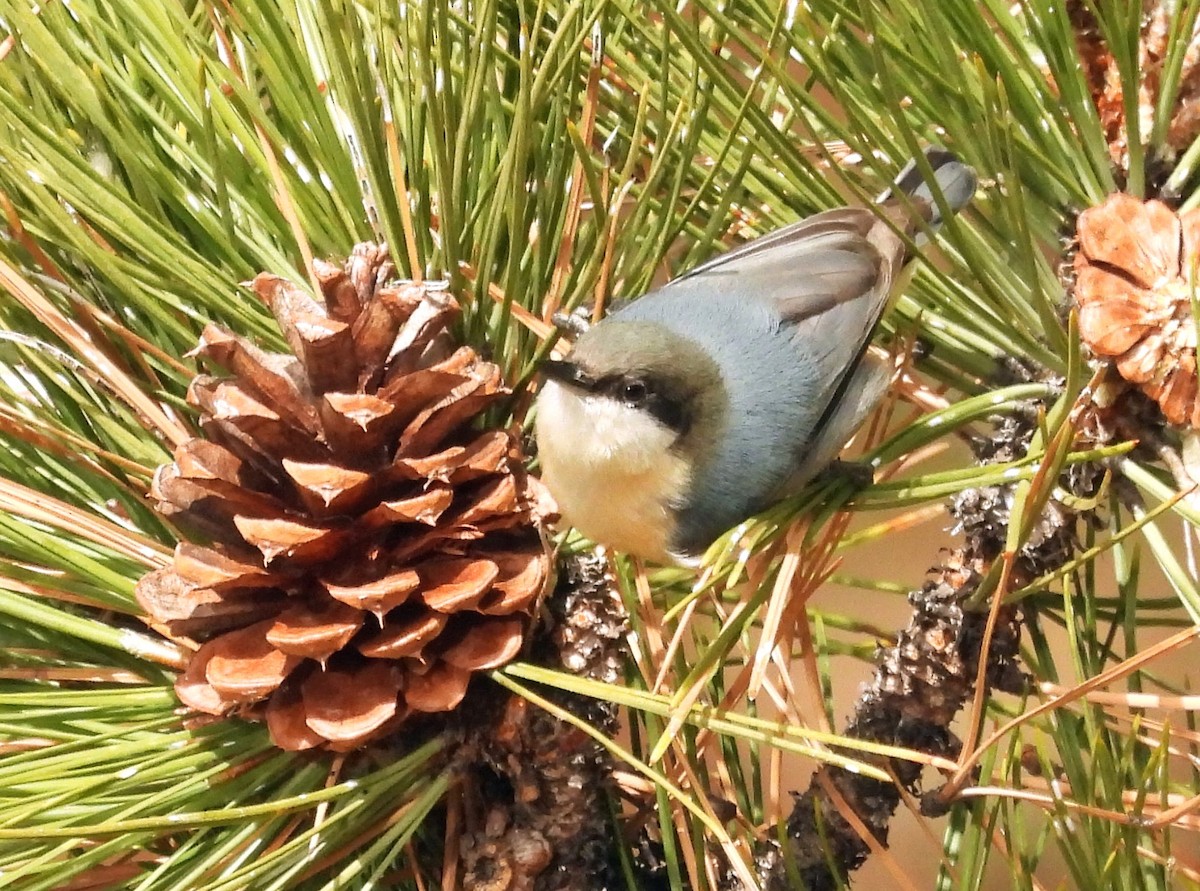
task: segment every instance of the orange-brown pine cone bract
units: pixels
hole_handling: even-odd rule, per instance
[[[1111,359],[1121,377],[1155,400],[1170,423],[1200,428],[1200,402],[1197,390],[1197,339],[1192,302],[1200,250],[1200,210],[1179,215],[1162,202],[1116,193],[1081,214],[1078,221],[1079,250],[1075,259],[1075,297],[1081,338],[1094,354]]]
[[[460,702],[474,673],[501,665],[519,654],[534,606],[550,574],[541,526],[554,508],[538,482],[524,474],[518,439],[510,431],[480,429],[471,422],[506,394],[498,368],[467,348],[446,345],[459,306],[447,292],[411,283],[389,284],[394,269],[383,246],[358,245],[344,267],[316,263],[323,304],[279,276],[260,274],[252,287],[272,308],[293,354],[269,354],[215,324],[207,327],[195,354],[227,370],[228,377],[197,376],[187,398],[199,410],[204,437],[189,441],[156,473],[151,493],[160,510],[196,536],[179,544],[170,567],[147,574],[136,587],[138,601],[150,616],[176,636],[203,641],[175,685],[182,702],[214,715],[235,711],[264,716],[275,744],[287,749],[351,749],[387,734],[411,714],[448,711]]]

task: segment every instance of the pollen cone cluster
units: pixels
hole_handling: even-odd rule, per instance
[[[517,439],[510,431],[481,429],[473,421],[505,394],[499,369],[466,347],[450,348],[448,328],[459,308],[449,293],[410,283],[391,284],[393,270],[385,247],[358,245],[344,267],[316,263],[323,303],[276,275],[259,274],[252,287],[271,308],[293,352],[270,354],[215,324],[206,328],[196,354],[228,375],[196,377],[187,398],[199,410],[204,437],[186,442],[156,474],[151,493],[160,510],[194,538],[178,545],[171,566],[148,574],[136,587],[139,604],[175,637],[201,642],[175,687],[183,703],[211,715],[235,712],[265,717],[274,743],[289,750],[323,746],[346,751],[383,736],[414,713],[444,712],[461,702],[473,673],[499,666],[520,652],[533,607],[548,579],[549,561],[539,526],[553,508],[537,482],[524,474]]]
[[[1111,358],[1122,378],[1156,401],[1170,423],[1200,428],[1196,359],[1197,336],[1192,303],[1196,282],[1196,265],[1200,255],[1200,211],[1190,211],[1180,216],[1160,201],[1145,201],[1120,193],[1109,196],[1104,203],[1081,214],[1078,221],[1079,250],[1075,260],[1075,294],[1081,338],[1096,355]]]

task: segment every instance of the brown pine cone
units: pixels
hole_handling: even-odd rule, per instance
[[[1181,67],[1176,74],[1168,126],[1161,149],[1166,155],[1159,160],[1170,162],[1187,149],[1200,133],[1200,22],[1193,23],[1191,35],[1172,34],[1176,5],[1165,0],[1143,0],[1138,39],[1137,125],[1140,143],[1148,144],[1154,124],[1156,105],[1163,100],[1164,69],[1173,38],[1188,40]],[[1105,136],[1113,163],[1120,169],[1127,170],[1129,162],[1129,128],[1126,121],[1125,84],[1120,70],[1090,4],[1082,0],[1067,0],[1065,8],[1073,27],[1080,60]]]
[[[1189,211],[1181,217],[1160,201],[1146,201],[1119,192],[1108,197],[1102,205],[1083,211],[1078,220],[1079,251],[1075,259],[1075,302],[1078,308],[1080,336],[1094,354],[1112,359],[1121,377],[1157,402],[1170,423],[1200,428],[1200,405],[1197,398],[1197,341],[1192,302],[1196,266],[1200,259],[1200,211]]]
[[[448,711],[461,702],[473,673],[502,665],[520,652],[534,606],[547,583],[551,561],[540,529],[554,507],[538,482],[524,474],[519,440],[511,431],[480,428],[474,421],[507,393],[496,365],[481,360],[471,348],[446,346],[458,305],[447,292],[411,283],[387,284],[394,270],[384,247],[362,243],[343,268],[316,263],[324,304],[282,278],[260,273],[252,287],[271,307],[293,354],[266,353],[228,330],[209,325],[195,354],[228,370],[230,377],[198,376],[189,387],[188,402],[199,409],[204,436],[181,445],[172,464],[158,468],[151,491],[159,510],[195,535],[178,545],[172,566],[146,575],[135,591],[145,612],[179,637],[203,641],[175,685],[181,701],[202,712],[264,715],[274,742],[284,749],[351,749],[385,735],[412,713]]]

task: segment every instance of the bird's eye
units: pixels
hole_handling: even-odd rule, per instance
[[[630,380],[622,383],[619,390],[621,399],[627,404],[635,406],[644,402],[648,394],[648,389],[645,383],[639,380]]]

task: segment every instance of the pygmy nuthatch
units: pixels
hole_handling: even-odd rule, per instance
[[[933,149],[925,153],[943,200],[940,206],[913,161],[873,208],[843,207],[816,214],[718,256],[619,310],[582,334],[565,360],[544,362],[545,381],[537,401],[536,435],[544,479],[566,520],[591,539],[628,553],[661,561],[694,559],[725,531],[800,488],[829,464],[887,390],[888,368],[865,351],[915,236],[942,221],[939,206],[957,210],[969,202],[977,186],[974,171],[945,150]]]

